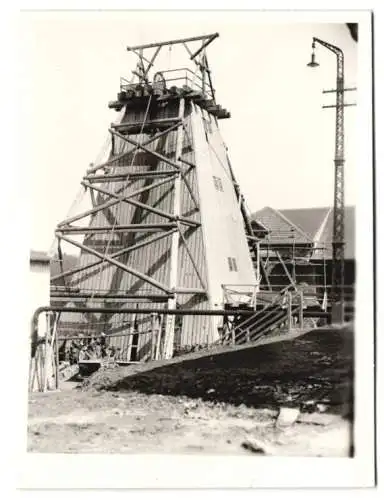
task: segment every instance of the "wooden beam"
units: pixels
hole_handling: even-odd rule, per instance
[[[139,302],[165,302],[169,299],[169,294],[153,294],[139,295],[136,293],[122,293],[118,294],[109,292],[105,293],[97,292],[78,292],[69,290],[65,291],[55,290],[51,288],[50,297],[55,299],[55,302],[66,301],[70,298],[73,300],[78,299],[85,299],[89,298],[116,301],[120,301],[132,303]]]
[[[169,45],[182,44],[195,41],[204,40],[212,38],[212,40],[219,36],[218,32],[213,34],[180,39],[176,39],[162,42],[138,45],[130,47],[127,47],[127,51],[135,51],[141,49],[145,49],[165,46]]]
[[[192,168],[196,168],[196,165],[186,160],[184,160],[181,156],[180,158],[179,156],[178,161],[183,163],[187,165]]]
[[[207,40],[203,42],[202,46],[194,53],[190,56],[190,59],[193,60],[195,59],[197,55],[199,55],[201,51],[207,47],[211,42],[219,36],[218,32],[210,36]]]
[[[168,224],[137,224],[117,225],[113,227],[113,232],[155,232],[164,230],[168,230],[172,228],[176,227],[176,224],[166,223]],[[71,233],[81,233],[79,234],[111,232],[112,228],[108,226],[92,226],[76,227],[74,226],[70,227],[60,226],[59,230],[55,233],[62,233],[60,232]]]
[[[181,233],[178,225],[179,231],[172,235],[170,260],[169,283],[170,288],[174,290],[177,286],[178,278],[179,246],[180,235]],[[165,358],[171,358],[173,355],[174,329],[175,323],[175,318],[169,315],[166,319],[164,349],[164,354]],[[185,101],[182,97],[179,102],[179,115],[180,123],[177,132],[175,159],[177,160],[182,154],[183,134],[183,121],[185,109]],[[181,177],[175,178],[173,204],[173,215],[178,218],[180,216],[181,208]],[[177,297],[173,297],[168,300],[168,308],[171,309],[176,307],[177,301]]]
[[[91,174],[95,172],[101,168],[108,166],[112,163],[121,159],[129,155],[135,151],[135,147],[131,149],[111,158],[110,159],[87,170],[87,174]],[[170,128],[160,132],[142,143],[143,146],[147,146],[161,137],[167,134],[174,129],[178,127],[178,123],[176,123],[170,127]]]
[[[185,42],[183,42],[183,45],[188,53],[191,57],[191,60],[193,55],[193,54],[191,50],[189,48]]]
[[[150,62],[148,59],[138,52],[137,53],[136,47],[135,49],[134,47],[129,50],[131,51],[141,59],[145,60],[147,63],[151,63]]]
[[[110,257],[114,258],[125,254],[130,253],[136,250],[151,244],[163,238],[170,236],[177,228],[170,230],[170,231],[158,234],[144,241],[140,242],[111,254]],[[55,281],[64,277],[70,276],[79,272],[84,271],[101,264],[103,260],[102,258],[98,261],[94,262],[81,266],[77,266],[77,267],[64,272],[51,278],[51,283]]]
[[[290,274],[278,250],[275,250],[275,253],[287,276],[289,280],[292,287],[297,291],[296,283],[295,283]]]
[[[158,46],[154,54],[148,64],[147,68],[145,69],[144,76],[146,78],[150,69],[153,65],[156,58],[158,54],[161,49],[161,46]],[[143,55],[142,57],[144,58]]]
[[[196,198],[194,194],[191,186],[187,178],[186,179],[186,175],[181,169],[181,176],[189,193],[191,198],[195,205],[195,208],[199,209],[199,205]]]
[[[60,233],[59,237],[65,241],[76,246],[81,249],[85,252],[89,253],[125,271],[146,282],[168,294],[172,293],[166,286],[154,279],[142,273],[137,270],[125,265],[118,261],[112,258],[105,254],[104,255],[99,252],[65,236]]]
[[[118,199],[116,203],[120,201],[137,206],[169,219],[170,220],[177,220],[173,215],[169,213],[156,208],[150,205],[148,205],[132,199],[133,194],[126,197],[121,197],[99,187],[94,189],[99,192]],[[200,223],[191,219],[184,217],[178,217],[178,220],[184,224],[191,226],[200,226]],[[105,206],[107,203],[112,204],[111,201],[104,204]],[[165,184],[164,180],[161,184]],[[156,184],[159,185],[159,183]]]
[[[197,294],[201,294],[206,295],[207,293],[208,292],[204,289],[192,288],[179,288],[172,289],[172,291],[178,294],[183,294],[187,295],[190,294],[192,295]]]
[[[147,148],[144,144],[140,144],[140,143],[119,133],[115,130],[109,129],[110,132],[116,135],[121,139],[135,146],[137,147],[135,148],[141,149],[147,153],[172,166],[178,170],[180,170],[180,168],[178,164],[164,156],[158,153]]]
[[[107,195],[108,196],[115,198],[84,212],[75,216],[66,219],[57,225],[59,227],[71,223],[110,207],[122,201],[125,201],[130,198],[138,195],[149,190],[160,186],[164,184],[173,180],[172,177],[168,179],[162,180],[139,189],[132,192],[126,196],[120,196],[115,193],[112,193],[99,187],[96,187],[84,181],[81,183],[86,187],[91,188],[96,191]]]
[[[166,134],[167,133],[178,127],[179,123],[179,118],[164,118],[166,119],[149,120],[144,123],[144,128],[149,128],[170,127],[166,130]],[[118,131],[126,131],[131,132],[137,129],[141,130],[143,126],[143,121],[139,122],[111,124],[111,128]]]
[[[265,280],[267,284],[269,290],[272,290],[272,287],[269,278],[268,273],[261,258],[259,258],[260,266],[261,273]]]
[[[86,176],[82,178],[91,182],[102,183],[115,182],[119,182],[130,181],[131,179],[144,178],[165,177],[163,176],[178,174],[178,171],[174,170],[170,171],[144,172],[133,172],[135,173],[128,172],[125,174],[121,173],[117,174],[97,175]]]
[[[180,227],[179,226],[180,237],[183,243],[187,253],[195,270],[197,276],[204,290],[205,288],[205,291],[207,287],[200,273],[197,265],[190,250],[188,246],[188,244],[182,232]]]

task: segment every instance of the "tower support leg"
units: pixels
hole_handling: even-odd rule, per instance
[[[178,282],[178,271],[179,241],[180,235],[179,231],[175,231],[172,236],[170,263],[170,275],[169,288],[172,290],[177,288]],[[167,359],[172,358],[173,352],[175,321],[175,315],[171,315],[166,317],[165,324],[165,334],[164,357]],[[184,99],[180,99],[179,108],[179,114],[180,124],[177,130],[177,138],[175,159],[177,162],[182,153],[183,133],[182,119],[183,121],[185,103]],[[173,213],[176,217],[180,216],[181,188],[181,175],[179,173],[174,182],[174,206]],[[168,309],[175,309],[177,302],[177,294],[174,294],[174,296],[168,300]]]

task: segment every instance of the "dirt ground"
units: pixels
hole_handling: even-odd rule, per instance
[[[289,340],[239,349],[225,349],[215,354],[197,353],[169,361],[107,370],[100,370],[78,388],[71,383],[63,384],[60,392],[29,394],[28,450],[32,452],[93,453],[154,453],[259,454],[285,456],[350,456],[352,443],[352,426],[353,332],[348,329],[310,332],[300,337]],[[282,407],[296,410],[299,418],[291,425],[282,426],[278,417]]]

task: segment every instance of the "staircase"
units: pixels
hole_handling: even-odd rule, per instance
[[[277,329],[285,328],[288,332],[293,326],[294,317],[298,317],[299,327],[303,327],[303,317],[302,313],[303,307],[301,293],[293,291],[288,291],[289,286],[276,295],[270,304],[266,305],[263,309],[256,312],[251,316],[243,320],[234,327],[232,333],[232,343],[237,344],[243,344],[249,342],[253,342]]]

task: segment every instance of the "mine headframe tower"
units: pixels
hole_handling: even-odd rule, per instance
[[[219,35],[213,34],[128,47],[128,51],[136,55],[138,60],[131,79],[121,78],[117,99],[109,103],[109,107],[119,112],[118,118],[109,129],[109,145],[104,159],[88,169],[82,181],[82,188],[90,194],[91,208],[68,218],[58,225],[56,231],[60,258],[62,241],[81,250],[80,265],[52,276],[51,302],[71,305],[80,300],[82,307],[114,302],[122,305],[122,313],[106,317],[86,315],[87,332],[92,325],[95,335],[102,331],[108,334],[136,330],[139,339],[135,348],[139,353],[138,358],[143,359],[150,343],[150,314],[123,314],[126,301],[140,303],[141,309],[157,307],[162,318],[161,357],[170,358],[176,345],[210,344],[217,340],[220,332],[220,317],[200,314],[203,310],[221,309],[223,305],[223,287],[227,283],[245,296],[251,296],[258,282],[248,245],[251,229],[245,213],[243,200],[228,159],[227,149],[220,135],[218,120],[230,117],[230,113],[217,104],[206,49]],[[155,66],[164,47],[180,49],[187,58],[183,67],[157,70]],[[200,312],[179,318],[165,313],[178,308]],[[62,313],[61,326],[76,321],[69,313]],[[129,361],[133,345],[124,346]]]

